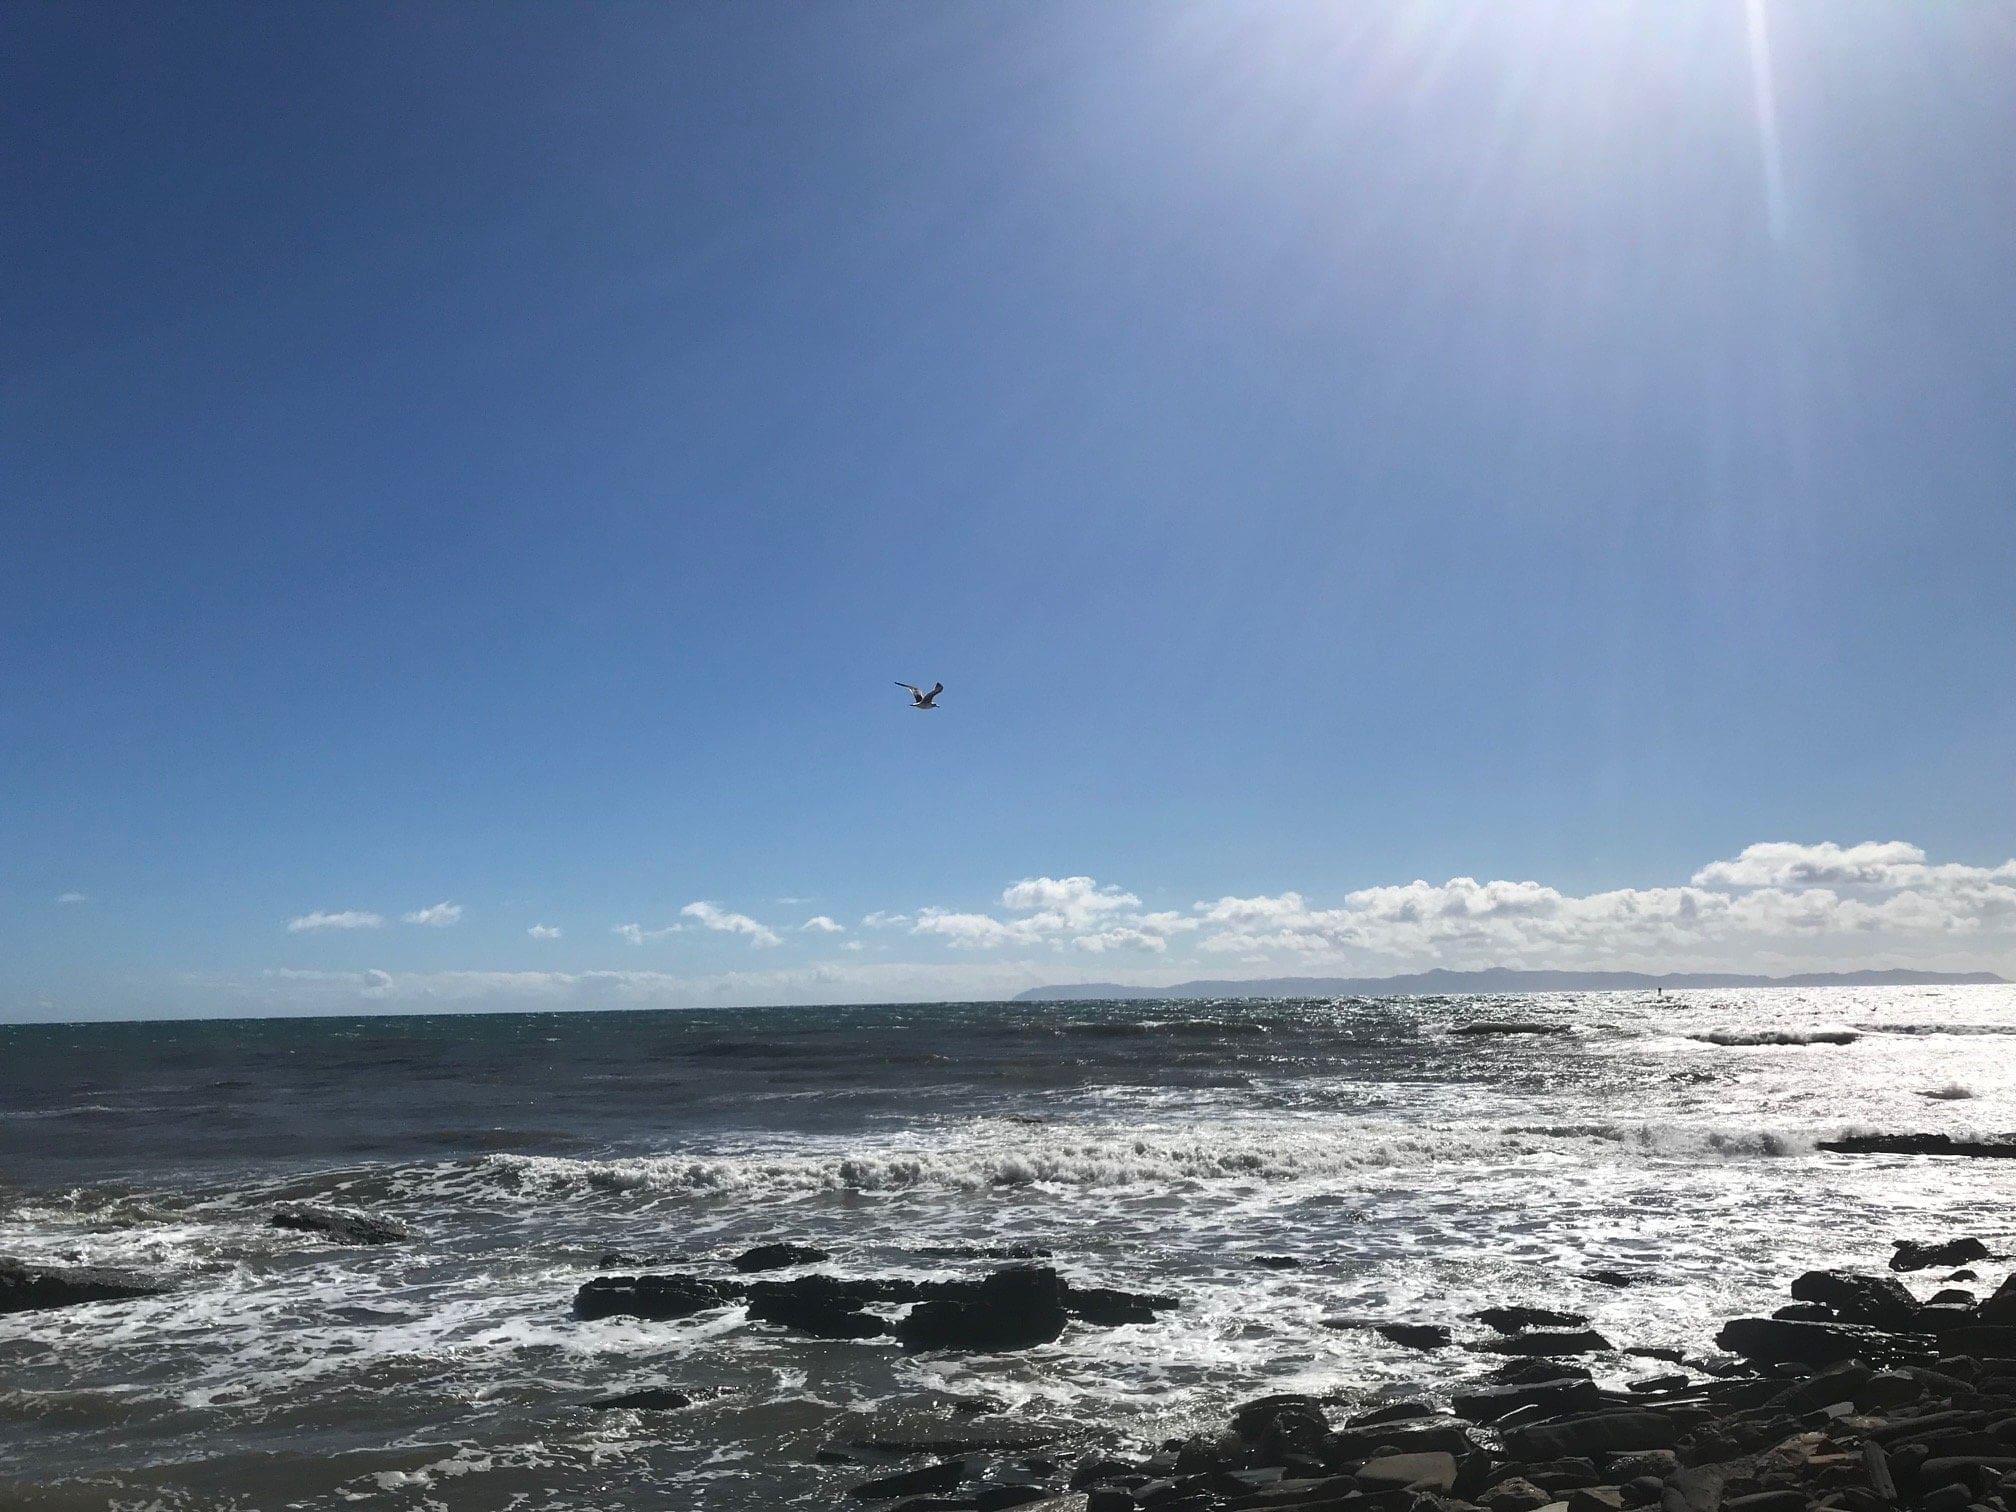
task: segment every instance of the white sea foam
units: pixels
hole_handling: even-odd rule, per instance
[[[1708,1043],[1733,1047],[1830,1045],[1846,1045],[1863,1037],[1859,1031],[1843,1027],[1827,1027],[1808,1029],[1717,1029],[1689,1035],[1693,1039]]]

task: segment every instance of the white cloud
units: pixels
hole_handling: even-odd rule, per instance
[[[1865,842],[1846,847],[1830,842],[1813,845],[1784,842],[1769,842],[1749,845],[1734,859],[1714,862],[1698,871],[1692,879],[1696,886],[1746,888],[1827,885],[1892,885],[1905,872],[1922,875],[1926,857],[1921,848],[1901,841]]]
[[[86,895],[80,892],[72,891],[67,891],[55,897],[53,901],[58,905],[77,905],[88,901]]]
[[[828,916],[818,915],[807,920],[799,928],[801,932],[843,933],[845,929]]]
[[[646,929],[633,921],[611,927],[613,932],[633,945],[641,945],[648,940],[654,940],[685,931],[686,926],[675,924],[655,929]]]
[[[910,924],[914,921],[909,914],[879,911],[865,915],[861,921],[863,927],[874,928],[894,928]]]
[[[1060,878],[1041,877],[1025,879],[1006,888],[1000,897],[1002,906],[1011,911],[1031,914],[1041,920],[1055,920],[1058,928],[1076,930],[1088,927],[1103,916],[1123,909],[1140,907],[1140,898],[1115,886],[1100,887],[1091,877],[1075,876]]]
[[[445,901],[402,915],[403,921],[409,924],[433,927],[448,927],[460,922],[464,911],[460,904]]]
[[[354,911],[329,912],[317,911],[294,918],[286,926],[288,932],[295,933],[328,930],[351,930],[377,928],[384,923],[383,916],[374,912]]]
[[[681,911],[682,915],[696,919],[708,930],[741,934],[750,938],[752,945],[759,947],[769,947],[781,944],[781,937],[769,928],[748,916],[722,910],[710,902],[696,901],[685,906]]]
[[[557,926],[551,926],[541,923],[536,923],[527,929],[528,936],[535,939],[553,939],[560,938],[563,930]]]

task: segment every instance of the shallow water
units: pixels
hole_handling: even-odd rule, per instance
[[[1486,1336],[1464,1314],[1506,1300],[1583,1310],[1617,1343],[1706,1349],[1720,1317],[1778,1304],[1789,1276],[1816,1264],[1882,1265],[1893,1237],[2008,1236],[2012,1162],[1825,1155],[1813,1142],[1846,1130],[2016,1130],[2016,988],[1920,988],[1177,1004],[1020,1004],[0,1028],[0,1254],[138,1266],[179,1281],[163,1298],[0,1317],[0,1505],[34,1508],[760,1508],[832,1505],[866,1471],[814,1464],[820,1444],[862,1438],[1164,1437],[1264,1389],[1315,1389],[1357,1399],[1448,1387],[1491,1363],[1463,1349],[1419,1354],[1324,1317],[1453,1323],[1461,1340]],[[785,1237],[824,1246],[840,1275],[981,1275],[989,1263],[928,1257],[930,1246],[1042,1243],[1072,1278],[1181,1296],[1156,1325],[1071,1329],[1052,1346],[1011,1356],[905,1356],[887,1341],[804,1341],[725,1310],[677,1322],[573,1321],[568,1303],[606,1249],[665,1257],[661,1268],[713,1270],[746,1245]],[[273,1203],[292,1198],[351,1202],[413,1222],[421,1237],[398,1247],[348,1250],[266,1225]],[[587,1398],[658,1383],[711,1395],[680,1413],[588,1412]],[[1554,1022],[1558,1036],[1455,1036],[1477,1019]],[[1005,1414],[961,1416],[957,1396],[1001,1397]],[[1258,1268],[1258,1254],[1296,1255],[1301,1269]],[[1626,1289],[1588,1279],[1599,1268],[1638,1278]],[[1618,1355],[1595,1362],[1619,1376],[1646,1365]]]

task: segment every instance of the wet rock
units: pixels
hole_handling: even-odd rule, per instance
[[[919,1303],[897,1326],[897,1335],[908,1348],[923,1349],[1011,1350],[1031,1347],[1055,1340],[1063,1331],[1066,1321],[1064,1282],[1049,1267],[1017,1267],[997,1272],[972,1286],[969,1300],[936,1300]]]
[[[1829,1307],[1841,1321],[1892,1331],[1912,1330],[1921,1305],[1901,1283],[1889,1276],[1864,1276],[1836,1270],[1819,1270],[1803,1273],[1791,1283],[1790,1294],[1797,1300]]]
[[[2016,1140],[1961,1140],[1939,1133],[1904,1133],[1896,1134],[1851,1135],[1835,1140],[1818,1142],[1817,1148],[1829,1152],[1849,1154],[1893,1154],[1959,1156],[1982,1158],[2016,1158]]]
[[[926,1258],[945,1259],[1028,1260],[1050,1258],[1053,1251],[1033,1243],[1017,1243],[1004,1246],[953,1245],[920,1247],[913,1252]]]
[[[0,1314],[105,1301],[127,1300],[162,1294],[172,1289],[168,1285],[131,1272],[99,1267],[50,1266],[11,1259],[0,1259]]]
[[[1495,1422],[1521,1408],[1536,1406],[1550,1416],[1591,1411],[1599,1405],[1601,1398],[1597,1386],[1586,1377],[1570,1377],[1457,1391],[1452,1403],[1455,1412],[1463,1418],[1480,1423]]]
[[[1888,1352],[1888,1337],[1875,1329],[1851,1325],[1767,1318],[1736,1318],[1726,1323],[1717,1335],[1718,1346],[1755,1361],[1829,1364],[1855,1358],[1883,1358]]]
[[[1473,1320],[1481,1322],[1502,1333],[1515,1333],[1534,1327],[1573,1328],[1585,1325],[1590,1321],[1585,1314],[1520,1305],[1487,1308],[1469,1315]]]
[[[1505,1430],[1505,1440],[1509,1453],[1521,1459],[1547,1459],[1622,1451],[1672,1447],[1680,1436],[1673,1418],[1659,1412],[1619,1411],[1564,1418]]]
[[[1939,1307],[1947,1304],[1971,1308],[1975,1301],[1974,1294],[1964,1288],[1943,1288],[1933,1294],[1927,1303],[1927,1307]]]
[[[1157,1312],[1177,1309],[1178,1299],[1164,1295],[1132,1293],[1113,1288],[1065,1284],[1063,1302],[1067,1314],[1097,1326],[1116,1326],[1135,1323],[1153,1323]]]
[[[1872,1377],[1873,1373],[1868,1366],[1858,1361],[1848,1361],[1799,1380],[1768,1397],[1760,1404],[1778,1412],[1797,1415],[1816,1410],[1834,1403],[1851,1401]]]
[[[1535,1512],[1555,1501],[1552,1493],[1519,1476],[1513,1476],[1497,1483],[1487,1490],[1479,1500],[1491,1512]]]
[[[1778,1307],[1770,1314],[1773,1318],[1796,1321],[1831,1322],[1838,1321],[1837,1316],[1832,1308],[1817,1303],[1801,1302]]]
[[[632,1409],[637,1410],[674,1410],[688,1406],[694,1399],[690,1394],[669,1388],[648,1388],[615,1396],[592,1400],[585,1405],[592,1410]]]
[[[303,1232],[317,1233],[342,1245],[375,1245],[391,1243],[412,1237],[412,1229],[396,1220],[351,1209],[319,1204],[290,1203],[277,1206],[269,1219],[269,1226]]]
[[[1280,1463],[1297,1454],[1320,1458],[1328,1445],[1330,1430],[1322,1404],[1314,1398],[1303,1394],[1276,1394],[1244,1403],[1235,1409],[1230,1422],[1233,1433],[1254,1447],[1263,1463]]]
[[[1610,1287],[1622,1289],[1640,1284],[1648,1278],[1640,1274],[1611,1269],[1596,1269],[1584,1273],[1586,1279]]]
[[[954,1459],[942,1463],[902,1472],[851,1487],[849,1494],[861,1500],[888,1500],[896,1497],[954,1490],[965,1479],[967,1468],[965,1460]]]
[[[1425,1351],[1443,1349],[1451,1343],[1451,1332],[1447,1327],[1439,1325],[1413,1324],[1379,1324],[1375,1331],[1390,1341],[1408,1348]]]
[[[975,1492],[970,1505],[977,1512],[998,1512],[1002,1509],[1018,1507],[1044,1505],[1055,1507],[1081,1498],[1054,1498],[1050,1488],[1035,1484],[1003,1484],[980,1488]]]
[[[1487,1342],[1477,1347],[1489,1352],[1537,1356],[1553,1356],[1611,1351],[1614,1346],[1600,1333],[1585,1329],[1576,1331],[1557,1331],[1537,1330]]]
[[[574,1315],[584,1321],[620,1315],[650,1320],[673,1320],[738,1301],[744,1292],[738,1283],[711,1280],[684,1274],[654,1275],[597,1277],[579,1287],[574,1300]]]
[[[748,1318],[754,1322],[773,1323],[813,1337],[843,1339],[878,1337],[893,1331],[887,1321],[862,1310],[867,1301],[880,1299],[872,1283],[847,1283],[825,1275],[815,1275],[788,1282],[757,1283],[748,1288]]]
[[[2012,1274],[1987,1298],[1980,1303],[1977,1312],[1978,1322],[1994,1325],[2016,1324],[2016,1274]]]
[[[1620,1485],[1577,1487],[1567,1497],[1568,1512],[1621,1512],[1627,1504],[1625,1491]]]
[[[732,1263],[735,1270],[745,1273],[757,1272],[826,1261],[831,1258],[829,1253],[815,1247],[786,1242],[780,1242],[753,1247],[737,1256]]]
[[[1253,1257],[1253,1264],[1263,1268],[1281,1270],[1302,1268],[1303,1262],[1298,1257],[1282,1254],[1262,1254]]]
[[[1344,1425],[1350,1429],[1437,1416],[1435,1409],[1428,1404],[1420,1402],[1402,1401],[1388,1404],[1349,1417]]]
[[[1990,1252],[1980,1239],[1969,1236],[1943,1242],[1932,1243],[1907,1240],[1893,1241],[1895,1252],[1889,1262],[1890,1269],[1900,1272],[1916,1271],[1937,1266],[1959,1266],[1975,1260],[1988,1258]]]
[[[1457,1419],[1440,1415],[1360,1427],[1348,1427],[1330,1436],[1328,1452],[1334,1462],[1356,1461],[1381,1453],[1415,1454],[1441,1451],[1460,1456],[1472,1452],[1476,1447],[1463,1423]]]
[[[2016,1325],[1975,1325],[1948,1329],[1940,1335],[1940,1346],[1949,1352],[1967,1355],[1980,1359],[2002,1361],[2016,1360]]]

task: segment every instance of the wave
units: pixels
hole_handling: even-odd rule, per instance
[[[1947,1083],[1941,1086],[1921,1091],[1919,1096],[1933,1100],[1948,1101],[1973,1099],[1978,1095],[1974,1090],[1956,1081]]]
[[[1706,1043],[1732,1047],[1831,1045],[1843,1045],[1855,1042],[1862,1037],[1861,1031],[1844,1028],[1820,1028],[1808,1030],[1747,1030],[1721,1029],[1689,1034],[1687,1038]]]

